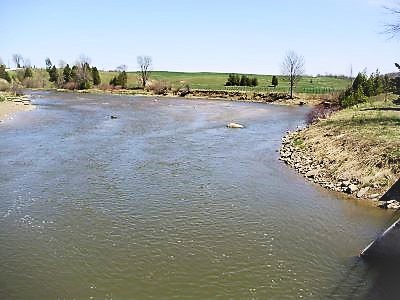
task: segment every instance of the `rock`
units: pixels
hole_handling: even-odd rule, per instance
[[[379,194],[373,194],[369,195],[370,200],[371,199],[374,199],[379,197]]]
[[[305,174],[306,177],[313,178],[318,174],[319,170],[311,170],[306,173]]]
[[[348,194],[352,194],[358,190],[358,187],[356,185],[352,184],[351,184],[347,187],[346,191]]]
[[[244,128],[244,126],[240,124],[236,123],[230,123],[226,126],[229,128]]]
[[[117,116],[113,115],[111,115],[110,118],[113,119],[117,119]]]
[[[341,185],[344,187],[346,187],[350,185],[351,184],[350,180],[346,180],[341,182],[343,183]]]
[[[388,203],[387,208],[390,209],[400,209],[400,203],[396,201],[392,203]]]
[[[361,198],[365,196],[365,194],[369,191],[369,187],[365,187],[363,188],[362,188],[358,191],[356,195],[358,197],[356,198]]]
[[[388,205],[386,201],[379,201],[378,203],[378,207],[386,209]]]
[[[388,201],[387,202],[388,205],[393,204],[395,204],[399,202],[395,200],[390,200]]]

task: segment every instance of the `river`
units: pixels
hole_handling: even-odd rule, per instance
[[[0,299],[308,299],[338,298],[362,299],[373,293],[376,277],[367,265],[358,258],[359,251],[391,221],[392,214],[322,189],[306,180],[278,160],[278,149],[284,132],[301,124],[310,108],[209,100],[196,100],[42,92],[31,92],[37,110],[18,114],[12,119],[0,125]],[[233,121],[246,125],[245,129],[229,129],[224,126]]]

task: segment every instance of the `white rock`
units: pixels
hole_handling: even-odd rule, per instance
[[[226,126],[229,128],[244,128],[244,126],[240,124],[236,123],[232,123],[234,122],[230,123]]]

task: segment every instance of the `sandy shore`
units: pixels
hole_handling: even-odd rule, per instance
[[[11,118],[15,113],[25,111],[29,111],[34,109],[36,107],[31,104],[30,103],[29,99],[25,98],[17,98],[19,99],[8,100],[0,102],[0,122],[3,122]]]

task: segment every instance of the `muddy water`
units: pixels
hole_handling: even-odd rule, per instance
[[[302,123],[308,108],[200,100],[160,99],[136,97],[38,93],[33,96],[37,109],[32,112],[18,114],[14,119],[0,125],[0,299],[160,299],[164,298],[304,299],[336,298],[361,299],[373,292],[375,276],[367,265],[357,258],[359,252],[390,220],[390,213],[347,200],[309,183],[278,161],[278,150],[283,133]],[[241,130],[226,129],[225,125],[233,120],[247,126]]]

